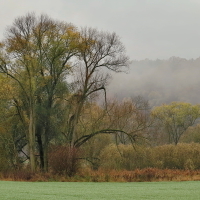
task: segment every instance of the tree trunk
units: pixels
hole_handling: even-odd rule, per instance
[[[40,168],[43,172],[47,172],[48,170],[48,152],[47,137],[48,137],[47,134],[48,130],[45,130],[49,128],[45,127],[38,127],[37,130],[37,139],[39,151],[40,161]]]
[[[29,127],[29,151],[30,161],[31,171],[34,172],[35,172],[36,168],[35,159],[35,120],[33,108],[31,108],[30,111],[30,116],[29,120],[30,118]]]
[[[75,139],[76,141],[77,131],[77,127],[81,113],[83,106],[84,102],[83,98],[78,104],[74,114],[73,117],[74,118],[70,121],[68,133],[69,135],[69,144],[72,149],[74,147]]]
[[[43,172],[44,168],[44,156],[43,147],[41,134],[40,130],[41,132],[40,128],[38,131],[37,129],[37,133],[36,136],[37,134],[37,139],[39,151],[40,161],[40,168]]]
[[[44,172],[48,172],[48,140],[49,126],[48,128],[49,124],[47,122],[47,126],[44,133],[43,146],[43,152],[44,166]]]

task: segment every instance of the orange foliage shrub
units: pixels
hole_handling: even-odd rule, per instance
[[[74,148],[70,148],[69,146],[53,146],[49,154],[49,166],[53,173],[56,174],[71,176],[72,176],[77,172],[79,164],[78,154],[78,150]]]

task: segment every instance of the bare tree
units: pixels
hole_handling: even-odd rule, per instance
[[[80,49],[77,58],[77,69],[75,75],[75,81],[73,87],[74,92],[73,99],[74,105],[74,109],[66,124],[67,128],[66,132],[64,133],[71,147],[72,146],[80,146],[86,138],[81,138],[77,131],[77,128],[83,107],[87,100],[93,97],[103,91],[106,96],[106,86],[108,82],[110,76],[109,71],[120,72],[124,70],[124,67],[127,67],[129,63],[129,59],[125,54],[125,49],[120,41],[118,36],[114,33],[110,34],[110,33],[101,32],[95,29],[89,28],[83,28],[80,33],[81,41]],[[91,134],[87,139],[91,138]]]
[[[118,130],[115,135],[116,143],[119,144],[121,143],[124,144],[134,143],[143,141],[147,139],[147,135],[148,129],[153,124],[153,120],[150,116],[150,108],[148,102],[143,98],[139,96],[138,97],[125,99],[121,102],[117,101],[113,101],[109,106],[110,108],[109,110],[110,126]]]

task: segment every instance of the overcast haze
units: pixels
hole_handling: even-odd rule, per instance
[[[37,14],[45,13],[53,18],[70,22],[79,27],[82,26],[87,26],[97,28],[104,31],[115,32],[120,36],[122,41],[126,47],[129,56],[131,60],[139,60],[147,58],[154,59],[167,59],[174,56],[190,59],[199,57],[200,47],[200,0],[0,0],[0,38],[3,39],[3,33],[7,25],[11,25],[14,19],[17,17],[33,11]]]

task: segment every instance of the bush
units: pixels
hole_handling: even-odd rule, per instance
[[[72,148],[68,146],[52,146],[50,151],[49,158],[49,166],[53,173],[57,174],[62,175],[72,176],[77,172],[79,164],[78,154],[78,150],[76,148]]]
[[[101,164],[101,168],[111,170],[109,169],[124,170],[131,170],[148,168],[169,169],[189,169],[191,170],[196,169],[200,169],[200,144],[194,143],[188,144],[182,143],[184,144],[172,145],[173,144],[154,147],[139,146],[139,145],[134,148],[130,145],[120,145],[117,147],[116,145],[112,144],[103,149],[100,156]]]
[[[11,135],[10,135],[5,132],[2,132],[0,136],[0,172],[2,171],[13,170],[20,167],[20,162],[13,139],[12,139]]]
[[[158,166],[157,166],[155,161],[159,161],[158,160],[162,162],[162,168],[175,169],[200,169],[200,144],[194,143],[189,144],[181,143],[175,146],[173,145],[165,145],[153,148],[154,156],[154,163],[155,163],[154,167],[160,167]]]
[[[82,162],[83,161],[85,166],[89,166],[94,170],[98,170],[98,169],[100,165],[100,159],[99,159],[102,148],[103,149],[111,143],[111,136],[109,135],[104,134],[100,134],[92,138],[84,144],[81,148],[81,157],[83,158]]]
[[[139,145],[134,147],[131,145],[122,145],[116,146],[115,144],[111,144],[102,150],[100,157],[101,163],[101,168],[106,169],[113,169],[120,170],[124,169],[129,170],[134,170],[134,169],[150,167],[152,165],[151,162],[151,148],[148,148],[144,146],[139,146]]]
[[[3,171],[7,170],[9,168],[9,164],[4,152],[3,153],[2,149],[0,149],[0,172]]]

